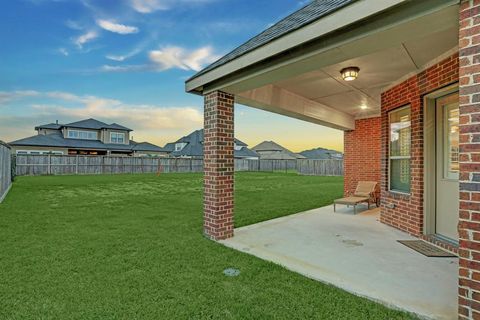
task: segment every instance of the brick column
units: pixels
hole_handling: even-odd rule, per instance
[[[208,237],[214,240],[219,240],[233,237],[234,194],[234,96],[230,94],[218,91],[205,95],[204,108],[204,234]]]
[[[463,0],[460,6],[460,18],[459,47],[460,65],[459,69],[460,81],[460,191],[459,248],[459,319],[480,319],[480,0]]]

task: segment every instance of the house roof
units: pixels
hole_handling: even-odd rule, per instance
[[[259,154],[252,150],[246,147],[244,147],[239,150],[235,150],[234,155],[238,158],[259,158]]]
[[[0,145],[5,147],[9,149],[12,147],[10,145],[6,143],[1,140],[0,141]]]
[[[158,146],[150,143],[148,142],[142,142],[138,143],[133,141],[129,141],[132,146],[132,150],[135,151],[140,151],[159,152],[165,152],[164,148]]]
[[[51,124],[40,125],[35,127],[35,130],[43,129],[47,129],[58,130],[63,126],[62,124],[54,123],[49,123]]]
[[[165,145],[164,150],[171,153],[171,155],[176,156],[202,157],[203,157],[203,151],[204,131],[202,128],[201,130],[197,130],[188,135],[181,138],[174,143],[169,143]],[[235,157],[243,157],[247,156],[256,157],[259,155],[254,152],[252,153],[247,147],[246,149],[247,144],[235,138],[234,141],[237,146],[241,146],[244,147],[240,150],[235,150]],[[180,151],[175,151],[175,143],[184,143],[188,144]]]
[[[168,143],[163,147],[164,151],[169,152],[171,152],[175,150],[175,142],[171,143]]]
[[[62,125],[62,127],[68,127],[86,129],[92,129],[96,130],[105,129],[115,129],[120,130],[133,131],[133,130],[115,123],[111,124],[108,124],[97,120],[92,118],[84,120],[83,120],[66,124]]]
[[[65,139],[60,131],[59,132],[46,135],[37,135],[11,142],[10,144],[14,146],[35,146],[52,147],[65,148],[86,149],[99,150],[122,151],[151,151],[162,152],[163,148],[154,145],[146,142],[138,143],[131,141],[129,145],[117,144],[105,144],[98,140],[70,139]]]
[[[322,148],[314,148],[316,149],[306,150],[299,153],[309,159],[341,159],[343,158],[343,154],[341,152],[333,150]]]
[[[260,159],[265,160],[296,160],[297,158],[294,154],[283,151],[259,151]]]
[[[311,3],[281,20],[272,26],[246,42],[218,60],[197,73],[188,80],[187,82],[222,65],[223,65],[239,57],[289,33],[301,28],[311,23],[352,3],[357,0],[313,0]]]
[[[280,159],[286,160],[284,159],[301,159],[305,158],[304,156],[293,152],[275,142],[271,141],[263,141],[251,149],[261,154],[261,159],[281,160]]]

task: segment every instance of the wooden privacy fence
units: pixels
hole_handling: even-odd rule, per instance
[[[9,190],[11,186],[12,180],[12,172],[11,167],[12,163],[11,158],[11,150],[9,146],[1,141],[0,142],[0,202],[2,202]]]
[[[16,171],[16,175],[20,176],[27,175],[64,175],[87,174],[113,174],[136,173],[198,173],[203,172],[203,159],[171,158],[129,157],[95,156],[41,155],[18,155],[15,157]],[[268,172],[281,171],[285,172],[292,171],[297,171],[302,174],[327,176],[332,175],[343,175],[343,161],[339,160],[263,160],[235,159],[235,171],[264,171]]]
[[[297,169],[297,160],[262,160],[240,159],[235,159],[235,171],[264,171],[268,172],[277,171],[289,171]]]
[[[64,175],[87,174],[113,174],[136,173],[159,173],[182,172],[203,172],[203,160],[199,159],[165,158],[133,157],[92,156],[76,156],[54,155],[16,155],[16,175],[20,176],[25,175]]]
[[[335,159],[323,160],[298,159],[297,162],[297,170],[299,174],[307,175],[328,176],[343,176],[343,160],[337,160]]]

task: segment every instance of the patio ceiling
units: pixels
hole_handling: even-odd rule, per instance
[[[458,1],[439,0],[433,1],[409,2],[395,7],[319,39],[307,43],[262,61],[244,62],[244,67],[221,78],[204,84],[200,89],[204,92],[219,90],[235,94],[238,103],[343,130],[353,130],[357,119],[380,115],[380,94],[387,88],[410,74],[416,73],[432,63],[456,50],[458,43]],[[340,74],[341,68],[355,65],[361,69],[357,80],[350,82],[343,81]],[[352,7],[347,7],[337,11],[337,15],[346,14]]]

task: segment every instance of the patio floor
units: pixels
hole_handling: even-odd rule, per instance
[[[458,258],[429,258],[397,242],[397,240],[417,239],[379,222],[379,209],[368,210],[359,206],[357,215],[351,215],[352,209],[337,205],[337,214],[331,206],[321,208],[236,229],[234,237],[220,242],[227,246],[273,262],[311,278],[340,287],[357,295],[364,296],[392,307],[416,313],[423,317],[435,319],[457,319],[457,290]]]

